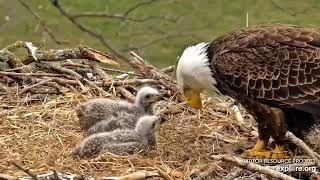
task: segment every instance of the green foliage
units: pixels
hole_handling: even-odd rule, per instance
[[[176,21],[169,21],[161,19],[151,19],[143,22],[106,18],[82,18],[78,19],[81,23],[90,28],[102,33],[111,45],[122,53],[127,55],[130,49],[137,51],[144,57],[154,64],[159,66],[163,66],[173,64],[184,48],[190,44],[196,43],[200,41],[211,41],[216,37],[228,31],[245,27],[246,21],[246,13],[249,12],[249,25],[255,25],[265,23],[287,23],[316,28],[320,26],[319,16],[320,0],[314,0],[225,0],[157,0],[147,5],[141,7],[130,13],[128,17],[136,19],[142,19],[150,17],[160,16]],[[0,41],[1,45],[5,46],[17,40],[31,41],[39,44],[44,40],[46,48],[56,48],[60,46],[55,44],[41,28],[38,23],[24,7],[17,1],[0,0],[0,30],[1,34]],[[31,8],[41,16],[53,31],[58,39],[71,42],[63,46],[71,47],[81,44],[85,45],[108,52],[108,50],[95,39],[77,28],[64,17],[60,14],[58,10],[52,6],[49,0],[30,0],[25,2],[29,4]],[[78,0],[74,1],[68,0],[61,0],[62,6],[69,12],[73,14],[88,12],[102,12],[121,15],[128,9],[138,3],[150,1],[148,0],[141,1],[135,0]]]

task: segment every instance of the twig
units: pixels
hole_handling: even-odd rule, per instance
[[[59,0],[50,0],[53,6],[57,8],[62,15],[64,16],[72,23],[82,31],[87,33],[100,41],[102,45],[103,45],[107,48],[116,56],[124,60],[129,60],[109,44],[102,34],[90,29],[82,24],[64,9],[61,5]]]
[[[125,16],[127,16],[131,13],[137,9],[149,4],[150,4],[156,1],[157,0],[148,0],[150,1],[140,2],[129,8],[122,14]]]
[[[5,49],[2,49],[0,52],[0,61],[2,62],[6,62],[10,67],[11,68],[19,68],[25,65],[12,53],[12,52]]]
[[[16,49],[24,47],[25,48],[27,48],[25,44],[26,43],[22,41],[18,41],[14,43],[9,45],[1,50],[2,51],[12,51]]]
[[[58,83],[62,85],[79,85],[79,81],[75,80],[72,80],[60,78],[51,78],[51,80]]]
[[[134,172],[134,173],[119,177],[102,177],[101,180],[142,180],[154,177],[160,177],[158,173],[146,171],[137,171],[139,172]]]
[[[35,84],[29,86],[24,88],[25,89],[23,89],[18,93],[19,95],[23,94],[31,89],[44,84],[50,81],[51,81],[51,79],[47,79],[45,80],[44,80]]]
[[[266,167],[246,161],[243,159],[230,155],[216,155],[211,157],[221,160],[225,162],[231,163],[239,167],[253,172],[257,172],[262,173],[277,179],[286,180],[296,180],[296,179],[280,172],[276,171]]]
[[[38,179],[37,175],[34,174],[28,169],[23,168],[22,166],[17,163],[13,161],[9,161],[9,163],[13,164],[13,165],[27,174],[35,180],[39,180],[39,177]]]
[[[167,33],[157,38],[149,40],[138,46],[123,48],[125,49],[121,49],[121,51],[126,52],[124,51],[135,50],[135,51],[140,50],[149,47],[164,40],[176,38],[179,38],[187,36],[191,36],[195,33],[186,33],[180,32],[176,32],[174,33],[167,34],[169,33]]]
[[[209,167],[209,168],[202,172],[197,173],[195,177],[191,179],[195,180],[198,180],[211,179],[213,174],[215,173],[215,170],[214,165],[213,167]]]
[[[123,70],[115,69],[103,67],[100,67],[102,70],[111,72],[122,73],[130,75],[138,76],[142,76],[142,75],[137,73],[125,71]],[[67,66],[71,66],[85,68],[91,68],[87,65],[78,63],[70,62],[65,62],[67,63],[63,63],[62,65]]]
[[[271,0],[271,3],[277,8],[283,12],[292,16],[296,16],[296,13],[295,12],[291,12],[287,10],[288,9],[283,7],[279,4],[277,4],[279,3],[274,0]]]
[[[159,84],[159,81],[158,81],[154,79],[128,79],[130,80],[114,81],[109,81],[111,80],[101,82],[97,82],[94,84],[97,84],[99,86],[109,87],[110,86],[116,86],[131,85],[135,85],[152,84]]]
[[[94,73],[98,75],[101,79],[110,79],[110,76],[104,71],[100,67],[96,62],[93,62],[89,63],[89,64]]]
[[[76,78],[77,79],[82,79],[83,77],[81,75],[74,71],[70,69],[62,67],[56,64],[41,62],[37,62],[35,65],[40,68],[44,68],[45,69],[54,71],[69,75],[70,75]]]
[[[55,43],[59,45],[69,43],[67,42],[58,40],[52,31],[42,18],[39,15],[39,14],[32,10],[30,6],[22,0],[18,0],[21,4],[23,6],[28,10],[31,14],[39,23],[43,29]]]
[[[235,138],[230,137],[226,136],[223,135],[217,132],[215,132],[211,135],[201,134],[199,134],[199,137],[203,137],[214,138],[224,141],[228,143],[235,143],[239,141]]]
[[[110,95],[110,94],[103,90],[103,89],[92,82],[86,79],[83,80],[86,82],[91,86],[96,89],[105,97],[111,96]]]
[[[150,16],[143,18],[137,19],[139,18],[134,18],[126,16],[119,14],[114,14],[102,12],[84,12],[86,13],[73,14],[72,17],[76,19],[79,18],[84,18],[82,17],[88,18],[92,18],[90,17],[97,18],[108,18],[117,19],[125,21],[141,22],[145,22],[151,20],[157,19],[161,20],[165,20],[171,22],[176,22],[176,20],[174,19],[168,18],[164,16]]]
[[[92,61],[104,63],[114,65],[119,65],[118,63],[113,56],[94,50],[88,47],[81,47],[80,45],[80,47],[72,49],[60,49],[45,51],[36,51],[34,54],[32,59],[28,58],[29,59],[25,59],[24,64],[29,64],[36,61],[61,61],[69,59],[87,59]]]
[[[2,75],[13,76],[39,76],[54,77],[60,77],[65,75],[62,74],[46,73],[35,73],[37,72],[33,73],[18,73],[14,72],[0,71],[1,76]]]
[[[158,169],[158,172],[160,176],[166,180],[174,180],[169,174],[160,169]]]
[[[300,139],[295,136],[294,134],[289,131],[286,134],[286,138],[296,145],[301,149],[306,152],[308,156],[315,160],[315,162],[319,168],[320,168],[319,155],[311,149]]]
[[[132,94],[122,86],[118,88],[119,91],[122,96],[126,98],[131,102],[133,103],[135,100],[135,96]]]
[[[165,73],[169,73],[174,71],[175,67],[176,66],[169,66],[165,68],[162,68],[161,71],[163,71]]]
[[[231,170],[230,174],[229,174],[224,178],[227,180],[233,180],[238,177],[239,177],[241,173],[243,170],[241,168],[237,167],[234,168],[236,169]]]

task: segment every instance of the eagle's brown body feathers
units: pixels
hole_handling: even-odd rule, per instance
[[[283,107],[312,102],[318,102],[320,98],[320,32],[308,29],[282,25],[271,25],[241,30],[227,35],[215,41],[212,45],[215,54],[216,54],[214,62],[218,75],[224,79],[232,89],[248,97],[260,100],[278,104]]]
[[[320,31],[304,28],[286,25],[264,25],[235,31],[225,35],[213,41],[208,49],[208,58],[212,60],[212,69],[219,90],[241,102],[253,113],[257,116],[260,132],[268,132],[266,134],[278,137],[282,140],[285,131],[284,120],[290,129],[298,134],[304,129],[308,129],[315,122],[315,116],[320,116]],[[283,116],[278,113],[283,114],[284,118],[276,118]],[[297,127],[299,123],[304,125]]]

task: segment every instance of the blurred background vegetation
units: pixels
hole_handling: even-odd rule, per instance
[[[59,4],[67,13],[71,14],[73,19],[90,30],[100,33],[109,45],[120,54],[127,58],[130,50],[136,51],[143,57],[156,66],[165,66],[173,64],[186,46],[202,41],[210,41],[226,32],[246,26],[246,13],[249,17],[249,25],[256,25],[264,23],[289,23],[314,28],[320,28],[320,0],[196,0],[93,0],[60,0]],[[80,44],[107,52],[111,52],[109,48],[104,45],[94,37],[82,31],[62,14],[53,4],[57,0],[0,0],[0,42],[3,47],[18,40],[31,41],[38,45],[43,44],[45,49],[50,48],[74,47]],[[44,28],[49,28],[56,40],[62,41],[57,43]],[[103,14],[103,17],[85,17],[89,14]],[[39,23],[39,19],[35,18],[32,13],[37,14],[42,20],[43,26]],[[21,2],[26,3],[30,9],[26,8]]]

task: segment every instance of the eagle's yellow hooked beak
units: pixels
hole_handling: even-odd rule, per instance
[[[202,108],[202,104],[200,96],[201,91],[189,88],[189,89],[184,90],[184,96],[186,100],[189,104],[190,105],[195,108],[197,109],[201,109]]]

